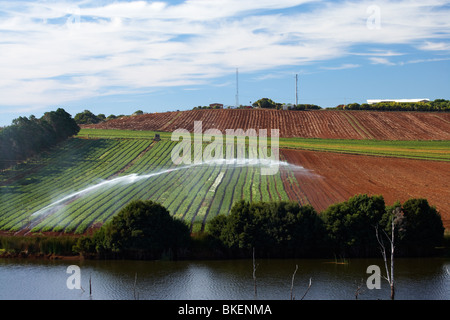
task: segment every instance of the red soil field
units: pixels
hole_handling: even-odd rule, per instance
[[[450,230],[450,163],[446,162],[416,160],[341,154],[322,152],[294,150],[280,150],[280,157],[290,163],[298,165],[310,170],[312,174],[306,174],[301,171],[294,172],[300,188],[288,193],[292,200],[309,203],[319,212],[325,209],[331,204],[344,201],[356,194],[383,195],[386,204],[391,205],[398,200],[402,203],[411,198],[424,198],[440,212],[445,228]]]
[[[202,121],[203,130],[214,128],[218,129],[224,133],[226,129],[267,129],[270,136],[270,129],[279,129],[281,137],[327,138],[338,139],[366,139],[389,140],[450,140],[450,113],[394,112],[360,111],[319,110],[311,111],[296,111],[253,109],[220,109],[218,110],[195,110],[146,114],[135,116],[125,117],[94,125],[82,126],[88,128],[146,130],[172,132],[179,128],[186,129],[193,132],[194,121]]]

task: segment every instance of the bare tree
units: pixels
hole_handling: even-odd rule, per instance
[[[296,267],[292,276],[291,287],[291,300],[295,300],[295,295],[293,293],[293,289],[295,276],[298,269],[298,265],[296,265]],[[303,296],[302,296],[301,300],[303,300],[309,291],[311,287],[312,283],[312,278],[310,278],[308,287],[307,288]]]
[[[137,277],[137,271],[135,274],[135,278],[133,290],[134,299],[137,300],[138,300],[138,295],[136,291]]]
[[[364,281],[365,280],[361,279],[361,282],[359,286],[358,286],[356,291],[355,292],[355,299],[357,300],[359,295],[363,293],[364,291],[363,289]]]
[[[393,211],[391,222],[391,237],[383,230],[382,230],[385,236],[388,240],[390,244],[390,269],[389,271],[386,250],[386,248],[382,239],[380,238],[377,225],[375,229],[376,231],[376,237],[378,242],[380,246],[381,253],[385,264],[386,272],[386,277],[384,277],[389,283],[391,291],[390,297],[393,301],[395,297],[395,292],[394,269],[394,263],[395,241],[395,225],[401,223],[402,216],[400,207],[396,207]]]
[[[255,258],[255,250],[253,247],[253,273],[254,287],[254,291],[255,297],[257,296],[257,292],[256,279],[256,270],[258,266],[256,263]]]
[[[301,299],[302,300],[303,300],[309,291],[311,287],[312,283],[312,278],[310,278],[308,287],[307,288],[304,294]]]
[[[291,300],[295,300],[295,294],[293,297],[293,288],[295,275],[298,269],[298,265],[297,264],[294,272],[292,276],[291,289],[291,290],[290,294]]]

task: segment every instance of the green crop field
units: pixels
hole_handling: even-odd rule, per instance
[[[220,213],[228,213],[233,203],[243,198],[250,200],[288,199],[281,180],[280,172],[273,176],[262,176],[260,168],[256,166],[236,166],[223,163],[186,166],[182,165],[175,166],[171,159],[171,152],[176,143],[166,139],[157,143],[146,137],[131,137],[122,131],[122,139],[114,138],[89,139],[73,138],[43,156],[0,173],[0,230],[19,231],[84,233],[91,226],[101,224],[112,218],[124,205],[135,199],[150,199],[161,203],[174,215],[190,224],[195,232],[204,227],[206,221]]]
[[[450,141],[446,140],[442,141],[398,141],[364,140],[325,139],[288,138],[280,138],[280,147],[287,148],[310,150],[319,151],[329,151],[333,152],[366,155],[396,157],[403,158],[429,160],[450,161]]]

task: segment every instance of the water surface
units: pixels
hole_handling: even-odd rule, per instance
[[[254,292],[253,269],[253,260],[196,261],[66,261],[0,259],[0,299],[45,300],[110,300],[114,299],[125,300],[138,299],[165,300],[268,300],[290,300],[292,277],[297,264],[299,268],[295,275],[293,293],[298,301],[304,295],[311,279],[311,287],[304,300],[353,300],[357,289],[361,286],[362,291],[357,298],[362,300],[389,299],[389,286],[387,280],[381,279],[381,289],[368,290],[365,282],[369,276],[366,272],[368,265],[379,265],[384,275],[384,262],[380,259],[352,259],[343,264],[338,264],[331,260],[257,260],[256,279],[257,296]],[[450,300],[450,276],[447,272],[450,268],[450,259],[438,258],[424,259],[397,259],[395,272],[396,288],[396,300]],[[66,283],[71,274],[66,273],[68,265],[79,265],[81,272],[81,289],[68,289]],[[89,294],[89,279],[91,279],[92,295]]]

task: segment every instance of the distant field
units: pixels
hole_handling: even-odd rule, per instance
[[[354,140],[332,139],[316,139],[294,138],[280,138],[280,148],[287,148],[322,151],[330,151],[340,153],[395,157],[413,159],[450,161],[450,140],[440,141],[400,141],[378,140]]]
[[[342,153],[381,156],[396,157],[412,159],[450,161],[450,140],[438,141],[431,140],[411,141],[371,140],[326,139],[312,138],[280,138],[280,148],[320,151],[328,151]],[[156,133],[160,134],[161,139],[171,140],[171,133],[167,132],[126,130],[108,129],[89,129],[83,128],[77,136],[85,138],[111,138],[134,139],[153,139]],[[270,137],[268,141],[270,144]]]
[[[99,129],[116,129],[172,132],[180,127],[193,133],[194,121],[202,121],[203,130],[214,128],[223,132],[227,129],[267,129],[269,133],[271,129],[279,129],[280,137],[287,138],[297,137],[306,138],[363,140],[450,140],[450,112],[393,112],[371,111],[345,111],[331,110],[299,111],[264,109],[221,109],[217,110],[193,110],[174,112],[153,113],[135,116],[124,117],[93,125],[87,127]]]

